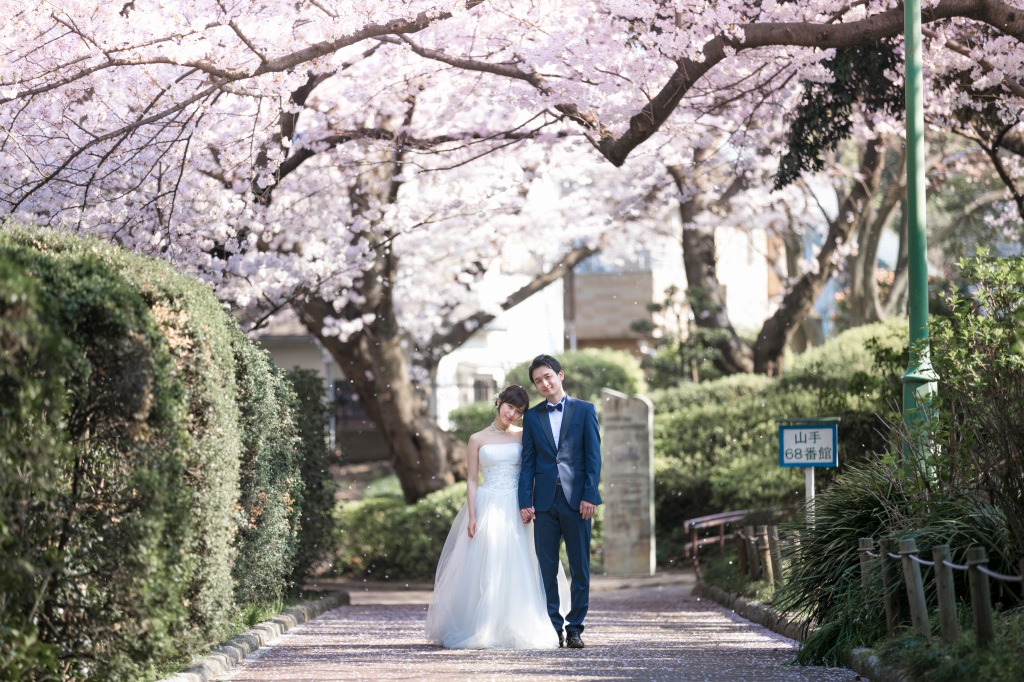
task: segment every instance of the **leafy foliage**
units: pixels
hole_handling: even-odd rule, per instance
[[[303,485],[298,462],[299,450],[293,412],[296,397],[283,372],[273,366],[266,351],[256,347],[238,331],[235,339],[236,371],[243,439],[240,467],[239,527],[235,539],[239,554],[232,569],[238,603],[265,605],[281,601],[290,583],[298,544]]]
[[[335,567],[337,574],[359,576],[380,580],[433,580],[438,559],[455,517],[466,501],[465,483],[457,483],[429,495],[412,505],[406,503],[394,477],[386,477],[368,487],[362,500],[340,503],[336,510],[336,534],[337,560]],[[603,508],[599,506],[592,523],[591,552],[591,571],[600,572],[603,565]]]
[[[824,166],[823,156],[837,147],[838,143],[850,136],[855,105],[862,107],[865,113],[883,112],[896,120],[901,117],[905,105],[903,89],[886,75],[902,68],[899,48],[900,40],[884,39],[871,44],[836,49],[833,57],[822,62],[822,66],[831,73],[832,79],[827,82],[805,82],[803,99],[792,121],[787,138],[787,151],[781,158],[774,185],[776,190],[793,183],[804,171],[820,171]]]
[[[940,437],[949,451],[947,457],[966,469],[958,473],[975,481],[987,499],[1003,512],[1017,548],[1024,549],[1024,418],[1024,310],[1024,258],[993,259],[983,252],[978,257],[960,261],[960,278],[971,283],[969,293],[954,291],[947,298],[951,316],[938,321],[932,335],[936,366],[942,381],[940,387]]]
[[[642,359],[641,365],[647,374],[647,382],[653,388],[669,388],[683,381],[704,381],[721,377],[721,372],[715,365],[722,355],[719,346],[730,336],[725,330],[700,328],[686,322],[689,307],[696,311],[711,311],[714,307],[705,292],[699,287],[692,287],[685,292],[673,285],[666,288],[662,300],[647,305],[648,312],[662,314],[662,319],[675,323],[655,324],[646,318],[633,321],[630,326],[632,331],[646,335],[653,344],[655,353]]]
[[[917,432],[896,429],[888,453],[845,471],[831,487],[815,499],[815,525],[798,524],[800,539],[790,556],[793,568],[775,603],[782,608],[807,612],[822,626],[806,642],[798,659],[805,662],[843,662],[851,647],[871,643],[884,634],[880,585],[874,584],[864,594],[859,587],[858,538],[914,538],[925,557],[934,544],[950,544],[953,562],[963,563],[966,547],[979,544],[987,548],[991,569],[1014,574],[1024,547],[1020,533],[1021,503],[1020,413],[1022,409],[1021,304],[1024,299],[1024,261],[1018,259],[993,260],[983,256],[961,262],[962,277],[972,283],[969,295],[954,293],[949,296],[950,317],[934,320],[932,334],[935,365],[941,378],[935,410]],[[1014,603],[1020,597],[999,582],[993,584],[995,602]],[[948,669],[919,651],[909,656],[918,665]],[[963,573],[955,572],[957,598],[964,599],[968,591]]]
[[[299,441],[298,460],[304,487],[301,506],[301,517],[293,580],[301,581],[318,573],[327,564],[333,561],[332,555],[334,527],[334,497],[339,485],[331,470],[336,455],[329,450],[326,436],[331,408],[324,399],[323,379],[313,371],[296,368],[287,372],[286,376],[296,394],[294,414]]]
[[[450,412],[451,430],[461,442],[468,442],[469,437],[474,433],[487,427],[496,417],[496,410],[493,402],[481,401],[454,409]]]
[[[376,497],[339,505],[337,512],[336,542],[338,550],[335,567],[339,574],[360,575],[376,579],[432,579],[441,549],[455,516],[466,500],[465,484],[455,484],[426,496],[412,505],[407,505],[403,499],[394,497]]]
[[[299,503],[291,393],[228,316],[207,287],[178,275],[168,267],[95,242],[5,224],[0,235],[0,339],[2,343],[0,426],[5,437],[0,449],[0,648],[4,653],[0,679],[144,679],[158,666],[187,657],[194,648],[224,637],[236,627],[241,610],[232,573],[239,558],[267,564],[259,584],[244,595],[255,602],[272,603],[288,584],[294,551],[295,518],[281,510],[286,499]],[[239,508],[253,516],[253,499],[265,510],[255,518],[264,546],[235,548]],[[252,477],[239,488],[239,469],[250,455]],[[242,435],[242,415],[256,422]]]
[[[837,416],[841,419],[839,430],[840,471],[852,463],[886,449],[886,425],[877,415],[886,413],[898,375],[892,360],[903,356],[899,321],[855,329],[795,359],[792,366],[780,380],[757,375],[736,375],[698,384],[688,383],[650,395],[657,409],[655,420],[655,493],[659,562],[671,562],[681,556],[684,542],[682,523],[685,519],[731,509],[775,507],[795,508],[803,498],[803,476],[800,470],[778,466],[778,419]],[[819,486],[827,486],[837,473],[833,470],[819,471]]]

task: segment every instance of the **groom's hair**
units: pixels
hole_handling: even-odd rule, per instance
[[[536,369],[546,366],[556,373],[561,372],[562,368],[559,362],[553,357],[542,353],[534,358],[529,367],[529,373],[530,381],[533,382],[533,374]]]

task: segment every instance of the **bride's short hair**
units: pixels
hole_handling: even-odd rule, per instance
[[[525,410],[529,405],[529,397],[526,389],[521,386],[513,384],[502,390],[497,396],[495,404],[498,406],[502,403],[506,403],[518,408]]]

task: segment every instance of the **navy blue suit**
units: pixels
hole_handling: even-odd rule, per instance
[[[583,632],[589,599],[591,520],[582,520],[579,509],[581,500],[597,505],[601,503],[598,487],[601,467],[600,434],[596,410],[592,403],[567,397],[564,404],[560,435],[556,449],[545,401],[528,410],[524,415],[522,466],[519,482],[519,508],[533,507],[536,513],[535,526],[535,545],[548,603],[547,608],[555,630]],[[559,609],[557,578],[560,545],[563,538],[565,542],[570,571],[571,608],[564,621]],[[567,493],[559,483],[559,459],[571,469],[572,484]]]

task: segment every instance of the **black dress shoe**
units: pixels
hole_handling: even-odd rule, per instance
[[[584,648],[584,644],[581,638],[581,634],[576,631],[569,631],[567,634],[567,641],[566,646],[569,648]]]
[[[559,644],[558,643],[559,648],[563,648],[565,645],[565,637],[563,631],[557,631],[558,636]]]

